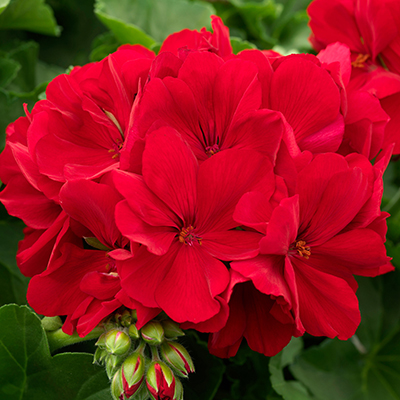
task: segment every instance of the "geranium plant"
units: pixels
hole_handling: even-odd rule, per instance
[[[5,297],[0,312],[1,393],[11,399],[206,399],[396,399],[400,397],[399,308],[395,293],[399,289],[397,211],[399,194],[396,190],[400,149],[400,46],[400,0],[376,1],[337,0],[329,2],[314,0],[308,7],[309,19],[304,15],[308,0],[300,8],[289,2],[216,1],[215,8],[206,2],[174,1],[97,0],[94,13],[109,30],[94,40],[92,60],[72,67],[28,93],[18,92],[30,71],[23,61],[28,53],[5,46],[0,64],[7,107],[19,106],[21,117],[7,116],[5,148],[0,155],[2,189],[4,250],[20,239],[14,268],[13,254],[3,257]],[[51,8],[40,0],[9,0],[0,10],[0,27],[59,34]],[[309,21],[311,49],[303,42],[292,49],[306,33]],[[242,34],[242,38],[232,38],[229,28]]]

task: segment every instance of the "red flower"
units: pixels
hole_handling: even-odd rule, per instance
[[[281,293],[277,296],[267,295],[256,289],[249,279],[231,269],[231,282],[224,295],[229,304],[229,317],[225,326],[219,331],[210,335],[208,345],[210,353],[223,358],[234,357],[244,336],[251,349],[267,356],[273,356],[283,349],[289,342],[292,336],[296,333],[294,321],[287,302],[283,296],[288,296],[289,292]]]
[[[374,94],[370,93],[361,86],[357,87],[350,79],[352,69],[349,49],[345,44],[336,43],[329,45],[317,55],[318,59],[322,62],[322,66],[328,70],[340,89],[341,93],[341,107],[342,113],[345,119],[345,133],[338,153],[345,155],[354,152],[365,155],[368,159],[373,159],[382,148],[391,143],[387,128],[389,117],[384,111],[379,101]]]
[[[324,154],[317,157],[298,174],[298,195],[281,200],[279,207],[272,209],[266,198],[255,192],[244,195],[238,205],[234,216],[237,221],[257,229],[257,224],[266,223],[266,235],[260,240],[260,255],[252,260],[232,262],[230,267],[251,280],[261,293],[276,295],[281,294],[288,302],[296,319],[297,328],[299,335],[305,330],[311,334],[347,339],[354,334],[360,320],[357,299],[354,292],[358,288],[352,274],[372,276],[392,270],[379,229],[377,233],[374,229],[374,221],[381,220],[380,212],[372,198],[374,191],[375,172],[367,160],[361,156],[352,155],[346,158],[333,154]],[[289,290],[290,296],[285,295]]]
[[[353,66],[364,66],[365,61],[369,60],[380,65],[379,55],[387,67],[392,71],[400,74],[400,2],[388,0],[372,0],[368,1],[354,0],[334,0],[329,2],[322,0],[315,0],[309,5],[308,12],[311,18],[310,25],[313,33],[310,39],[316,49],[321,50],[329,44],[339,41],[349,46],[354,55]]]
[[[259,235],[255,233],[233,230],[238,224],[233,221],[232,214],[239,198],[246,192],[264,182],[264,190],[269,193],[274,191],[275,182],[271,163],[257,152],[231,150],[218,153],[199,166],[193,153],[171,128],[163,128],[148,136],[143,157],[143,178],[137,175],[115,171],[114,175],[117,188],[126,200],[118,204],[116,210],[116,223],[124,236],[143,245],[133,258],[121,262],[119,266],[122,279],[122,286],[131,297],[149,307],[160,307],[173,319],[178,322],[190,321],[196,323],[208,320],[219,312],[221,306],[218,297],[228,285],[229,275],[227,268],[221,261],[244,259],[257,255]]]
[[[84,249],[70,243],[65,243],[61,248],[61,256],[53,261],[45,271],[33,277],[30,282],[27,296],[29,304],[39,313],[49,316],[60,315],[68,315],[63,327],[64,332],[72,334],[75,328],[80,336],[84,336],[92,330],[101,320],[123,305],[138,310],[138,326],[147,322],[149,317],[155,316],[151,311],[128,297],[121,288],[120,281],[116,265],[116,258],[129,257],[129,252],[123,249],[128,244],[128,240],[122,237],[115,224],[114,215],[115,205],[122,197],[107,182],[107,177],[103,177],[103,183],[96,183],[86,180],[71,181],[65,184],[60,193],[61,204],[70,217],[73,229],[79,237],[91,238],[97,240],[97,247],[102,250]],[[154,310],[156,315],[159,310]]]
[[[140,104],[140,114],[137,119],[138,130],[142,138],[150,130],[165,125],[173,127],[191,147],[199,161],[204,161],[214,154],[229,148],[258,150],[274,161],[284,131],[284,127],[280,114],[270,110],[257,110],[261,105],[261,86],[257,76],[257,68],[254,63],[240,59],[236,59],[225,62],[219,57],[210,53],[190,53],[179,70],[177,79],[169,77],[162,79],[153,79],[148,83]]]
[[[222,19],[216,16],[211,16],[212,21],[211,23],[214,33],[209,32],[203,27],[200,32],[192,30],[185,29],[179,32],[172,34],[166,38],[161,47],[160,52],[170,52],[176,55],[183,55],[191,50],[208,51],[215,53],[223,58],[228,58],[233,54],[229,36],[229,29],[224,25]]]

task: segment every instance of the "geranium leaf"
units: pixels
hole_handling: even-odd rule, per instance
[[[22,276],[21,274],[18,276],[14,274],[8,269],[0,263],[0,306],[9,303],[26,304],[26,295],[27,287],[29,280],[28,278]]]
[[[236,54],[243,50],[250,49],[256,49],[257,47],[252,43],[242,39],[235,37],[231,37],[230,40],[234,54]]]
[[[0,15],[8,5],[10,2],[10,0],[0,0]]]
[[[301,352],[303,346],[301,338],[292,338],[291,342],[278,354],[270,359],[269,370],[271,374],[271,381],[273,389],[286,400],[310,400],[314,398],[309,395],[307,390],[302,383],[292,380],[293,381],[285,380],[284,375],[283,368],[291,364],[296,356]]]
[[[44,0],[11,0],[0,16],[0,29],[20,29],[50,35],[58,36],[60,33],[60,27],[58,27],[51,8],[45,4]],[[1,2],[0,4],[0,11],[1,9]]]
[[[4,87],[8,85],[17,75],[20,68],[21,68],[20,64],[12,59],[11,59],[4,57],[0,58],[0,87]]]
[[[62,353],[51,357],[45,333],[38,317],[25,306],[7,305],[0,308],[0,360],[0,397],[9,400],[38,400],[49,399],[82,400],[90,398],[91,400],[110,399],[100,394],[110,385],[103,369],[92,364],[93,356],[85,353]],[[100,396],[93,397],[95,393]]]
[[[215,13],[214,8],[210,5],[202,3],[196,3],[183,0],[97,0],[95,6],[95,13],[99,18],[115,35],[121,43],[142,44],[148,48],[156,42],[161,42],[170,34],[186,28],[200,30],[203,26],[210,27],[210,16]]]

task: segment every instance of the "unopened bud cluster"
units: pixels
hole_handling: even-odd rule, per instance
[[[135,310],[131,311],[126,310],[121,313],[117,313],[113,318],[104,323],[105,331],[99,338],[96,344],[98,347],[94,356],[94,362],[105,365],[107,374],[111,381],[111,392],[114,400],[141,400],[152,399],[157,400],[164,399],[183,400],[183,387],[178,377],[187,378],[190,372],[194,372],[193,362],[188,352],[181,344],[176,342],[177,338],[184,335],[178,324],[168,319],[163,318],[151,320],[138,330],[136,326],[137,319]]]

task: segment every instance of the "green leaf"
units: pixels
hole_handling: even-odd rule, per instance
[[[23,229],[24,225],[19,222],[4,221],[0,221],[0,262],[10,270],[13,274],[18,275],[20,274],[19,270],[17,266],[15,257],[17,252],[18,242],[23,239]]]
[[[19,63],[13,60],[8,58],[4,57],[0,58],[0,87],[4,87],[8,85],[17,75],[21,67]]]
[[[191,29],[200,29],[205,26],[210,28],[210,16],[216,12],[211,5],[203,3],[190,2],[186,0],[96,0],[95,7],[95,13],[99,18],[115,35],[121,43],[141,44],[147,47],[151,46],[156,42],[161,42],[170,34],[186,28]]]
[[[0,360],[0,397],[9,400],[48,400],[52,399],[63,400],[111,399],[104,396],[109,384],[103,369],[92,364],[93,355],[81,353],[61,353],[51,358],[46,337],[38,317],[25,306],[8,305],[0,308]]]
[[[47,83],[45,83],[36,87],[33,91],[25,93],[12,92],[8,92],[0,88],[0,152],[4,148],[5,142],[5,130],[8,124],[14,121],[19,117],[24,115],[23,103],[27,103],[30,110],[37,100],[39,95],[45,90]]]
[[[101,60],[113,52],[116,51],[120,44],[120,43],[112,32],[106,32],[96,37],[92,44],[92,51],[90,55],[90,60],[93,62]]]
[[[29,278],[23,277],[20,273],[18,276],[14,274],[6,267],[0,263],[0,306],[9,303],[26,304],[26,295]]]
[[[194,332],[189,332],[191,333],[184,338],[182,338],[181,342],[189,351],[194,363],[196,369],[195,373],[190,375],[188,381],[182,382],[184,386],[185,399],[196,400],[212,400],[222,380],[225,369],[223,362],[218,358],[211,355],[208,351],[207,344],[199,339],[198,335]]]
[[[10,0],[0,0],[0,15],[3,12],[10,2]]]
[[[398,289],[400,285],[400,271],[395,271],[383,276],[375,278],[358,278],[359,288],[357,293],[359,297],[362,321],[355,337],[347,341],[343,341],[327,339],[320,346],[308,349],[301,354],[290,368],[294,376],[309,388],[319,400],[400,400],[400,309],[398,299]]]
[[[11,90],[21,92],[29,92],[35,89],[36,83],[35,72],[36,74],[36,66],[39,50],[39,46],[36,42],[30,41],[27,42],[13,41],[8,45],[7,57],[18,63],[20,67],[18,73],[12,83],[7,89],[9,91]]]
[[[19,29],[50,35],[58,36],[60,33],[60,27],[58,27],[51,8],[45,4],[44,0],[10,0],[8,7],[0,14],[0,29]]]
[[[286,400],[309,400],[314,399],[309,394],[306,388],[300,382],[285,380],[283,370],[287,366],[291,364],[296,356],[301,352],[303,345],[302,338],[292,338],[291,342],[279,353],[270,359],[269,369],[271,374],[271,381],[273,389]]]
[[[252,43],[242,39],[235,37],[231,37],[230,40],[232,47],[234,55],[235,54],[239,53],[241,51],[248,49],[254,49],[258,48]]]

